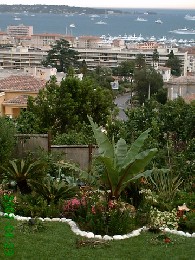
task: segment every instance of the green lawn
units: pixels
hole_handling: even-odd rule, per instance
[[[109,242],[109,245],[92,248],[93,247],[88,246],[77,248],[76,243],[77,236],[73,234],[68,225],[64,223],[52,222],[47,222],[45,230],[37,233],[25,234],[15,228],[14,232],[14,237],[12,238],[15,248],[15,254],[11,257],[5,257],[3,251],[4,239],[4,228],[8,222],[12,223],[16,228],[18,221],[14,220],[8,220],[0,216],[0,259],[35,260],[55,260],[78,259],[93,259],[97,260],[99,259],[142,260],[167,260],[195,260],[195,238],[188,238],[174,235],[170,235],[170,237],[173,242],[169,244],[162,242],[157,243],[152,241],[157,235],[146,232],[137,237],[131,238],[125,240]]]

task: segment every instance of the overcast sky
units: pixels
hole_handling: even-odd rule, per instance
[[[134,0],[136,1],[128,0],[119,0],[121,1],[113,0],[97,0],[99,1],[91,0],[30,0],[32,1],[26,0],[1,0],[1,4],[29,4],[29,5],[33,4],[62,5],[76,6],[87,7],[101,7],[132,8],[172,8],[179,9],[177,8],[188,9],[195,9],[195,0]]]

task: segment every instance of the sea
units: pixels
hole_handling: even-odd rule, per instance
[[[120,9],[124,12],[121,14],[107,14],[106,9],[104,14],[93,18],[86,14],[56,14],[50,13],[46,14],[36,13],[0,13],[0,27],[1,31],[6,31],[8,25],[18,25],[22,24],[30,26],[33,26],[33,34],[46,33],[70,34],[74,36],[91,35],[95,35],[99,36],[106,35],[114,36],[133,35],[139,36],[140,34],[145,38],[149,38],[153,36],[156,38],[166,37],[168,39],[177,39],[175,40],[184,39],[188,40],[192,39],[195,40],[195,34],[189,35],[182,35],[169,32],[171,31],[183,28],[195,29],[195,20],[187,20],[183,17],[188,14],[195,17],[195,10],[182,10],[154,9],[150,10],[134,9]],[[135,21],[138,17],[146,19],[148,21],[142,22]],[[164,23],[160,24],[154,22],[159,19]],[[100,21],[105,22],[102,24],[95,24]],[[124,13],[127,11],[131,13],[128,14]]]

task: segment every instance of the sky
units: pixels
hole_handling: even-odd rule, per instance
[[[1,4],[5,4],[9,5],[12,4],[32,4],[61,5],[77,6],[84,7],[103,7],[124,8],[160,8],[189,9],[195,9],[195,0],[138,0],[134,1],[130,0],[119,0],[121,1],[113,0],[97,0],[99,1],[91,0],[39,0],[30,0],[32,1],[26,0],[1,0]]]

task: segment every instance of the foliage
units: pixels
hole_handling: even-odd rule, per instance
[[[49,205],[52,202],[54,202],[54,204],[57,204],[60,199],[70,198],[74,196],[77,190],[78,189],[74,186],[66,184],[64,181],[55,179],[55,178],[48,177],[44,179],[43,178],[42,182],[33,182],[32,188],[41,196],[46,200]]]
[[[180,229],[185,232],[189,232],[191,233],[195,232],[195,210],[191,210],[193,211],[185,212],[187,213],[183,215],[179,220],[179,229]]]
[[[99,149],[99,154],[97,158],[105,167],[103,175],[101,176],[102,182],[107,188],[111,190],[110,197],[118,199],[122,190],[131,182],[143,176],[147,176],[152,172],[150,171],[143,172],[145,167],[151,160],[156,153],[158,149],[151,149],[141,152],[140,151],[144,143],[148,136],[149,130],[146,131],[140,135],[138,139],[134,142],[129,150],[127,149],[127,145],[125,140],[121,138],[115,145],[114,141],[111,143],[105,133],[103,133],[98,125],[93,122],[92,118],[89,118]]]
[[[137,54],[135,60],[135,65],[137,69],[138,67],[138,70],[140,70],[146,67],[145,56],[142,54]]]
[[[62,208],[62,201],[59,201],[57,205],[52,202],[48,205],[48,204],[47,200],[46,200],[38,194],[34,192],[30,193],[32,194],[22,195],[17,195],[17,199],[15,205],[15,214],[20,216],[33,217],[31,218],[38,217],[43,217],[41,218],[48,217],[52,218],[55,217],[60,217],[61,212]]]
[[[178,227],[178,221],[179,221],[177,217],[177,213],[176,209],[173,209],[171,212],[167,211],[160,211],[156,208],[155,207],[151,207],[150,214],[150,224],[149,222],[150,229],[168,228],[173,229],[177,229]]]
[[[8,181],[15,181],[22,194],[26,194],[31,192],[31,189],[29,185],[28,181],[36,180],[40,180],[44,175],[44,165],[41,161],[30,162],[18,159],[14,159],[16,160],[9,161],[7,167],[2,167],[4,176]]]
[[[168,56],[168,60],[166,61],[165,66],[170,67],[171,69],[171,74],[176,76],[180,76],[181,74],[181,62],[178,57],[174,55],[173,50],[171,50],[169,54],[166,56]]]
[[[84,124],[83,124],[79,132],[73,129],[73,130],[68,131],[68,133],[61,133],[63,134],[57,133],[53,140],[53,144],[58,145],[79,145],[79,144],[83,145],[87,145],[91,143],[95,143],[95,142],[91,128],[88,125]]]
[[[14,149],[15,141],[14,135],[16,131],[15,132],[15,128],[13,122],[7,118],[3,117],[0,117],[0,164],[2,164],[4,163],[11,158],[12,153]]]
[[[174,203],[175,207],[183,205],[185,203],[187,207],[193,210],[194,208],[195,210],[195,193],[193,192],[187,192],[183,190],[181,190],[177,193],[177,197],[174,199]]]
[[[121,62],[117,68],[113,68],[113,74],[117,76],[123,76],[128,77],[132,75],[135,67],[135,62],[133,61],[125,61]]]
[[[145,101],[153,96],[157,95],[158,92],[162,89],[163,85],[163,82],[162,75],[159,73],[155,71],[157,70],[151,69],[142,68],[138,70],[135,70],[134,75],[134,77],[135,91],[138,98],[139,103],[141,104],[145,102]]]
[[[77,57],[78,53],[70,47],[70,46],[69,42],[63,39],[62,39],[55,41],[55,44],[51,45],[51,49],[48,52],[48,54],[45,60],[43,60],[42,64],[47,67],[49,65],[56,68],[60,72],[67,72],[68,68],[74,66],[78,63],[77,61]]]
[[[46,132],[50,129],[54,134],[57,132],[62,133],[66,133],[71,130],[79,131],[83,124],[85,125],[88,124],[87,114],[93,116],[99,124],[105,124],[110,113],[113,107],[112,99],[112,95],[109,90],[99,87],[94,81],[87,77],[81,81],[73,77],[67,77],[66,79],[61,81],[60,86],[54,81],[49,82],[46,86],[46,88],[40,91],[37,97],[33,100],[29,100],[28,107],[28,111],[32,112],[37,119],[39,127],[39,132]]]
[[[27,221],[23,221],[19,223],[18,223],[17,227],[19,231],[25,234],[28,233],[32,233],[39,232],[45,230],[46,227],[46,223],[42,221],[37,218],[34,219],[32,218]]]
[[[176,196],[179,188],[183,181],[179,176],[180,175],[174,176],[173,177],[173,173],[167,170],[154,170],[152,175],[149,178],[152,183],[153,189],[153,191],[157,194],[158,198],[158,202],[161,204],[167,205],[167,208],[171,207],[172,203]]]
[[[159,53],[157,49],[154,49],[152,57],[153,65],[154,68],[154,64],[158,62],[159,60]]]
[[[82,230],[90,231],[94,233],[94,234],[109,235],[123,234],[127,233],[131,231],[135,228],[134,221],[134,217],[131,211],[124,202],[117,201],[107,201],[107,197],[105,193],[97,190],[98,191],[92,191],[87,193],[85,192],[81,198],[75,198],[66,202],[64,206],[64,216],[73,218],[79,225]]]

